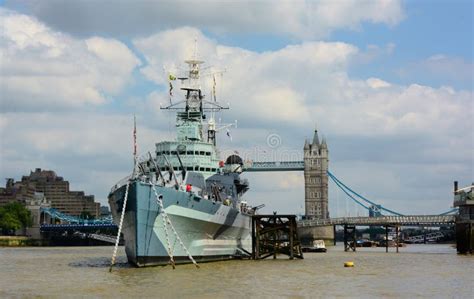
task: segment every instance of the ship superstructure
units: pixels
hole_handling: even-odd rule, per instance
[[[204,62],[193,58],[185,61],[188,66],[188,72],[185,76],[176,78],[182,82],[183,100],[161,108],[176,111],[176,140],[156,142],[155,152],[135,159],[135,168],[133,174],[115,185],[109,195],[109,202],[115,221],[123,232],[128,261],[138,266],[159,265],[178,262],[188,262],[230,259],[237,255],[248,254],[251,249],[251,215],[255,212],[241,197],[249,188],[248,181],[240,178],[243,163],[241,158],[236,155],[229,156],[224,162],[219,159],[216,147],[216,132],[227,126],[218,127],[213,114],[223,109],[228,109],[214,100],[206,101],[202,91],[200,65]],[[171,74],[170,79],[177,80]],[[206,113],[210,114],[209,120]]]
[[[202,92],[200,84],[200,65],[204,62],[199,60],[194,59],[184,61],[188,64],[189,70],[187,77],[177,78],[185,85],[181,88],[185,93],[185,99],[181,101],[162,108],[160,109],[177,110],[176,126],[177,130],[176,135],[176,141],[167,141],[156,143],[156,155],[157,163],[162,167],[161,171],[166,170],[167,160],[173,165],[175,171],[193,171],[202,173],[206,178],[218,171],[219,163],[219,159],[216,147],[216,132],[218,129],[214,117],[214,113],[227,108],[222,106],[216,101],[206,101]],[[206,112],[210,113],[210,118],[207,122],[207,117]]]

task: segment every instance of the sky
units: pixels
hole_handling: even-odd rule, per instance
[[[167,73],[180,73],[184,60],[192,57],[197,39],[197,53],[213,72],[225,71],[216,77],[218,99],[232,108],[217,117],[223,123],[237,122],[237,128],[231,128],[232,140],[223,134],[217,138],[222,158],[237,150],[245,159],[260,160],[301,159],[305,138],[312,138],[315,127],[327,140],[330,158],[329,170],[348,186],[374,201],[403,214],[437,214],[449,210],[452,204],[453,181],[457,179],[462,187],[474,182],[474,120],[473,1],[403,1],[399,0],[329,1],[122,1],[0,1],[0,177],[19,179],[36,168],[51,169],[71,182],[71,190],[83,190],[105,205],[110,187],[131,172],[133,115],[137,117],[138,145],[140,154],[152,151],[156,142],[174,138],[174,114],[159,110],[160,103],[169,103]],[[245,197],[250,204],[265,204],[264,212],[302,213],[304,205],[304,180],[301,172],[281,173],[246,173],[251,189]],[[366,211],[350,201],[331,183],[329,187],[330,217],[366,215]],[[203,84],[204,92],[209,95],[212,84],[209,78]],[[172,100],[178,101],[180,94],[176,91]]]

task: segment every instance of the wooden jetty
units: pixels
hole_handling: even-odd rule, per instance
[[[275,214],[271,215],[254,215],[252,218],[252,260],[264,259],[272,255],[275,260],[278,254],[283,254],[289,256],[290,259],[298,258],[303,260],[303,255],[300,240],[298,236],[296,217],[295,215],[280,215]]]

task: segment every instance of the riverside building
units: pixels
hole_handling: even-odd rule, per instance
[[[51,207],[71,216],[79,216],[87,214],[95,218],[100,217],[100,203],[95,202],[93,195],[87,195],[82,191],[71,191],[69,182],[63,179],[63,177],[59,176],[52,170],[43,170],[37,167],[34,172],[30,171],[30,175],[22,177],[21,181],[14,182],[14,179],[8,177],[5,188],[0,188],[0,207],[12,201],[19,202],[25,204],[30,201],[35,199],[39,192],[43,194],[45,199],[51,204]]]

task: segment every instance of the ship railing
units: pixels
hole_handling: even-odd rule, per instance
[[[111,189],[110,193],[112,193],[114,192],[123,186],[127,184],[128,181],[132,178],[132,174],[129,175],[125,177],[120,180],[115,184],[113,186]]]

